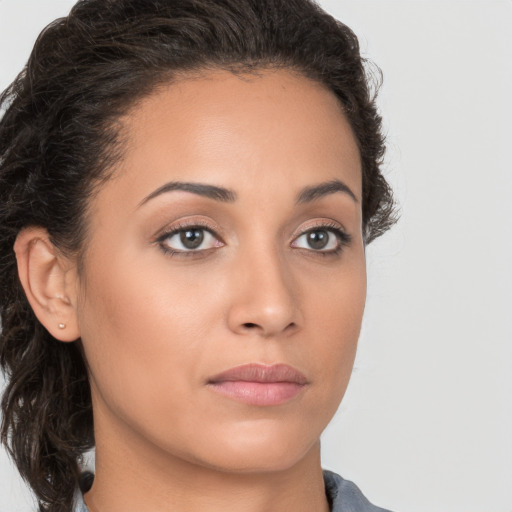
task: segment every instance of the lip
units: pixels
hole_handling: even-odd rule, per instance
[[[250,405],[265,406],[281,405],[295,398],[308,384],[307,378],[298,370],[286,364],[265,365],[261,364],[245,364],[227,370],[208,379],[207,385],[212,390],[227,397]]]

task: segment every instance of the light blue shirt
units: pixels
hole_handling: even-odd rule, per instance
[[[335,473],[328,471],[324,471],[324,477],[326,492],[328,498],[331,505],[331,512],[390,512],[386,510],[375,506],[366,499],[357,486],[353,483],[344,479]],[[77,498],[73,512],[89,512],[83,500],[81,493],[77,493]]]

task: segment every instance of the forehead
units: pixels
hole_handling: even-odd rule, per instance
[[[287,183],[297,190],[316,182],[342,178],[360,199],[361,193],[361,169],[358,147],[341,105],[333,93],[324,86],[297,73],[285,70],[264,70],[258,73],[238,75],[225,71],[212,71],[199,76],[181,79],[159,89],[136,105],[122,121],[125,137],[124,157],[114,180],[117,192],[136,203],[167,181],[199,181],[238,189],[251,188],[252,192],[270,190]]]

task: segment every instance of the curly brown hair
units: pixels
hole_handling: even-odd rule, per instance
[[[95,188],[110,177],[112,166],[123,153],[116,120],[156,87],[189,72],[217,68],[238,72],[272,68],[292,69],[327,86],[339,99],[356,137],[362,159],[363,209],[363,232],[367,244],[383,233],[395,222],[392,195],[380,169],[384,152],[384,139],[375,100],[381,74],[361,57],[357,38],[349,28],[326,13],[310,0],[80,0],[66,17],[55,21],[40,34],[25,68],[0,97],[0,109],[6,110],[0,122],[0,308],[2,331],[0,335],[0,361],[7,383],[2,402],[1,439],[37,498],[41,512],[69,512],[80,471],[82,453],[94,445],[90,389],[80,341],[64,344],[53,338],[37,320],[28,303],[18,277],[13,246],[19,231],[28,226],[46,227],[54,245],[66,253],[80,256],[88,230],[83,215]]]

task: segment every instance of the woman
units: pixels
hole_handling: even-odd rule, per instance
[[[0,99],[6,111],[0,125],[0,274],[2,327],[0,357],[8,382],[3,401],[3,440],[44,511],[290,510],[377,511],[353,484],[320,469],[319,437],[340,403],[352,368],[365,300],[365,246],[393,224],[391,192],[379,169],[384,147],[374,100],[354,33],[307,0],[115,0],[82,0],[67,17],[52,24],[39,37],[26,69]],[[95,477],[81,476],[83,497],[77,490],[82,453],[96,447]]]

